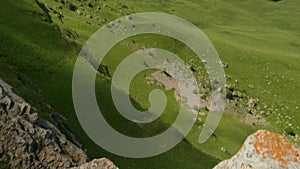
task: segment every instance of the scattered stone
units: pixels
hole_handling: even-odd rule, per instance
[[[243,98],[243,96],[241,92],[237,91],[233,91],[232,93],[233,97],[239,98]]]
[[[124,4],[123,3],[122,8],[127,9],[128,9],[128,6]]]
[[[234,91],[234,87],[233,86],[229,84],[225,84],[225,88],[232,92]]]
[[[195,67],[191,66],[190,65],[190,69],[192,72],[196,72],[196,71]]]
[[[107,65],[103,65],[101,63],[98,69],[99,72],[107,77],[111,77],[109,71],[109,70]]]
[[[62,12],[59,12],[57,16],[58,18],[61,22],[63,25],[63,20],[64,16]]]
[[[248,102],[247,104],[248,108],[252,109],[257,105],[258,101],[258,99],[253,99],[251,98]]]
[[[131,20],[133,19],[131,15],[126,15],[126,19]]]
[[[198,114],[201,116],[205,116],[207,114],[204,112],[199,112]]]
[[[79,15],[82,15],[82,13],[79,9],[77,11],[76,9],[76,13]]]
[[[284,129],[285,133],[289,135],[294,137],[295,135],[296,137],[296,134],[294,130],[294,129],[290,123],[289,125],[286,129],[285,127],[285,131]]]
[[[228,68],[229,66],[227,63],[220,61],[219,64],[222,68]]]
[[[78,10],[77,9],[77,6],[69,2],[68,5],[69,10],[74,11]]]
[[[93,6],[90,2],[88,5],[89,8],[93,8]]]
[[[86,21],[86,24],[91,25],[91,22],[90,21]]]
[[[207,61],[204,59],[203,58],[201,62],[204,64],[207,64]]]
[[[63,28],[62,30],[61,28],[61,33],[64,38],[69,39],[78,39],[79,37],[78,33],[75,31],[69,28]]]
[[[86,15],[87,18],[92,19],[94,17],[91,15]]]
[[[248,85],[250,89],[255,89],[255,86],[251,84]]]
[[[221,147],[221,151],[227,154],[227,155],[231,155],[230,154],[225,148],[226,147]]]

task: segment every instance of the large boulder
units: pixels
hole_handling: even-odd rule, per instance
[[[300,150],[296,146],[289,142],[287,138],[275,133],[263,130],[260,130],[253,134],[248,137],[238,153],[228,160],[225,160],[213,168],[216,169],[300,169]]]
[[[118,167],[117,167],[109,160],[105,158],[100,158],[102,159],[95,159],[78,167],[71,168],[74,169],[118,169]]]

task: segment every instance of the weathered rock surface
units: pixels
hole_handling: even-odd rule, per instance
[[[71,168],[74,169],[118,169],[118,167],[117,167],[109,160],[105,158],[100,158],[102,159],[95,159],[90,162],[84,164],[78,167]]]
[[[260,130],[253,134],[248,137],[238,153],[230,159],[224,161],[217,165],[214,169],[300,169],[300,149],[288,141],[288,139],[278,134],[263,130]]]
[[[66,137],[52,124],[40,118],[39,117],[37,111],[27,103],[20,97],[13,92],[12,87],[0,79],[0,162],[8,163],[7,164],[9,168],[66,168],[80,165],[86,162],[87,157],[84,151],[76,146],[66,139]]]

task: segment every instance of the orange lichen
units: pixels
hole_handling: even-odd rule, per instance
[[[290,162],[294,162],[296,163],[300,161],[299,153],[300,153],[299,149],[295,148],[292,143],[289,142],[288,139],[275,133],[270,132],[266,131],[258,131],[254,136],[254,145],[255,151],[256,153],[262,155],[264,159],[265,158],[269,157],[281,163],[281,164],[284,168]]]

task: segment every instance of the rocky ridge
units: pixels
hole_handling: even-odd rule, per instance
[[[6,163],[8,168],[66,168],[81,165],[87,161],[87,156],[84,151],[66,139],[65,135],[60,132],[54,125],[39,117],[37,110],[12,91],[12,87],[2,80],[0,78],[0,163]]]
[[[278,134],[263,130],[260,130],[255,133],[249,136],[246,140],[244,144],[241,148],[239,152],[230,159],[222,162],[213,168],[215,169],[275,169],[300,169],[300,149],[288,141],[288,139]]]

